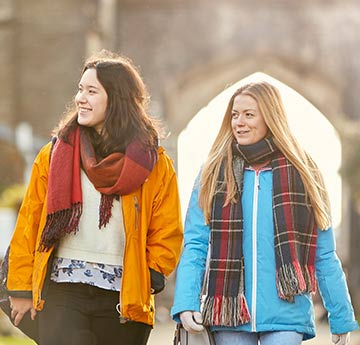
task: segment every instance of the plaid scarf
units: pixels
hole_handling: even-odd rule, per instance
[[[128,194],[141,186],[152,170],[157,160],[157,151],[147,149],[138,141],[133,141],[127,146],[125,154],[118,152],[112,153],[101,159],[96,156],[88,132],[79,126],[69,137],[69,144],[58,138],[55,144],[52,153],[49,171],[47,203],[47,216],[39,247],[46,251],[67,234],[77,232],[82,209],[82,197],[80,168],[83,169],[94,186],[101,194],[99,214],[99,229],[106,226],[109,221],[114,197]]]
[[[295,295],[316,291],[315,264],[315,257],[317,233],[315,221],[311,205],[304,188],[300,175],[294,167],[277,148],[272,138],[267,138],[253,145],[243,146],[234,143],[233,150],[233,172],[238,188],[237,203],[231,203],[225,206],[226,194],[226,183],[224,177],[224,162],[222,166],[217,181],[217,190],[214,196],[210,225],[210,254],[209,267],[205,283],[205,299],[203,309],[204,325],[228,326],[232,327],[249,322],[250,317],[244,293],[244,263],[242,243],[243,235],[243,214],[241,200],[243,177],[243,170],[246,162],[252,164],[270,160],[273,176],[273,202],[274,224],[274,237],[276,264],[276,284],[279,297],[292,303]]]

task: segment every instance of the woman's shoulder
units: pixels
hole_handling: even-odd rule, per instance
[[[173,163],[173,161],[170,156],[166,153],[166,151],[163,147],[159,147],[158,150],[158,159],[147,180],[151,182],[151,185],[156,185],[160,184],[160,185],[164,183],[164,181],[170,181],[173,177],[175,175],[175,171]]]
[[[50,141],[49,142],[42,146],[37,155],[34,162],[35,164],[48,166],[49,164],[51,151],[52,149],[53,143],[54,142]]]
[[[53,141],[50,141],[48,142],[42,146],[40,150],[39,149],[39,154],[37,155],[44,156],[50,156],[50,153],[52,148],[54,144]]]
[[[174,170],[174,161],[167,153],[164,147],[160,146],[158,148],[158,161],[156,165],[161,169],[167,169]]]

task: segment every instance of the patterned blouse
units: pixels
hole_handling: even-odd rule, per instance
[[[56,282],[81,283],[87,284],[101,288],[114,291],[120,291],[120,286],[122,274],[122,267],[119,266],[97,263],[86,262],[86,261],[70,259],[58,257],[54,257],[52,266],[51,279]]]

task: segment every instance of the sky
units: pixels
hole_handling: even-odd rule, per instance
[[[251,81],[266,80],[278,88],[281,94],[288,117],[289,125],[295,136],[303,147],[313,158],[322,172],[330,197],[332,211],[333,227],[337,229],[341,220],[341,199],[342,189],[339,171],[341,164],[341,142],[335,129],[323,114],[301,95],[291,88],[268,75],[259,72],[251,75],[234,84],[215,97],[196,114],[181,133],[178,140],[178,175],[183,215],[185,217],[187,206],[194,180],[198,174],[201,166],[205,161],[212,144],[218,132],[229,100],[234,91],[242,85]]]

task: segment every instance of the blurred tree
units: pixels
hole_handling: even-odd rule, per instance
[[[6,188],[14,184],[23,182],[23,174],[25,166],[25,162],[21,154],[14,145],[11,144],[2,140],[0,140],[0,193]]]
[[[19,210],[26,191],[26,185],[24,184],[14,184],[4,189],[2,193],[0,195],[0,207],[4,207],[11,208],[17,211]]]

